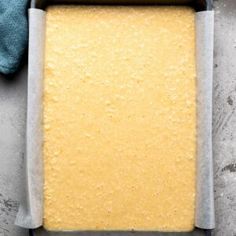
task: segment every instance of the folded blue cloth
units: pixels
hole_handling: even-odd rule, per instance
[[[27,46],[28,36],[27,10],[28,4],[28,0],[0,0],[0,73],[7,74],[14,73],[18,68],[25,50]]]

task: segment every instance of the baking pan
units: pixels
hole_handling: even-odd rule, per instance
[[[113,4],[111,5],[120,4],[125,5],[129,4],[136,5],[146,5],[150,4],[165,5],[190,5],[194,7],[196,11],[200,11],[211,10],[213,9],[213,0],[146,0],[142,1],[138,0],[32,0],[31,3],[31,8],[45,9],[47,5],[56,4]]]
[[[42,148],[43,137],[42,126],[42,106],[44,58],[45,20],[45,10],[48,5],[55,4],[98,4],[135,5],[140,5],[141,0],[42,0],[32,0],[29,12],[29,50],[28,83],[27,115],[26,134],[26,160],[25,164],[26,180],[26,196],[25,201],[21,203],[15,223],[21,227],[34,229],[42,226],[43,220],[43,171]],[[213,42],[214,20],[213,4],[212,0],[146,0],[142,5],[191,5],[196,11],[196,42],[197,84],[197,108],[198,114],[197,123],[198,127],[197,148],[197,173],[196,196],[195,226],[205,230],[210,230],[214,228],[215,224],[214,209],[213,174],[212,151],[212,91],[213,69]],[[168,234],[173,235],[174,233]]]

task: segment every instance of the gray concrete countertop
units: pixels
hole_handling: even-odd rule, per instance
[[[219,0],[215,2],[215,56],[214,61],[215,65],[214,72],[214,93],[213,126],[214,167],[215,179],[215,194],[216,216],[216,226],[215,235],[220,236],[236,236],[236,116],[235,112],[236,108],[236,0]]]
[[[22,198],[24,193],[23,180],[24,175],[23,170],[24,152],[26,105],[26,87],[27,83],[26,76],[26,67],[24,67],[17,75],[11,78],[0,78],[0,236],[25,236],[27,235],[26,231],[15,226],[14,225],[15,216],[18,208],[19,202]]]
[[[216,218],[216,228],[213,233],[216,236],[236,236],[236,113],[235,115],[236,107],[236,0],[215,0],[215,44],[214,67],[214,95],[213,128],[214,162],[215,192]],[[14,225],[15,216],[19,205],[20,200],[24,198],[24,173],[23,169],[24,153],[26,106],[27,69],[25,65],[18,74],[7,78],[0,76],[0,180],[0,236],[28,236],[28,231],[20,228]],[[120,236],[120,233],[101,233],[100,236],[104,235]],[[38,231],[37,235],[44,236],[53,234],[42,233]],[[153,233],[135,233],[140,236]],[[203,235],[199,231],[190,235]],[[122,233],[125,236],[129,236],[134,233]],[[81,233],[84,235],[90,236],[91,233]],[[165,234],[154,234],[157,235],[167,235]]]

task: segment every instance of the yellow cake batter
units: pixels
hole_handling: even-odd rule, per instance
[[[44,201],[44,227],[50,230],[130,230],[191,231],[194,225],[195,191],[196,125],[196,101],[195,40],[195,26],[193,9],[186,7],[175,7],[63,6],[55,6],[47,9],[46,28],[46,43],[44,109],[44,164],[45,168]]]

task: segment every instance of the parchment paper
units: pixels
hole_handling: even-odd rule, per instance
[[[197,143],[197,177],[196,198],[195,225],[200,228],[209,229],[213,229],[215,225],[214,204],[213,177],[212,143],[212,102],[213,80],[213,46],[214,24],[214,11],[203,11],[196,13],[196,42],[197,82],[197,101],[198,117],[197,122],[198,125],[197,130],[198,134]]]
[[[21,203],[15,223],[21,227],[30,228],[36,228],[42,225],[43,209],[43,175],[42,142],[42,105],[43,83],[43,70],[45,31],[45,12],[37,9],[29,9],[29,36],[28,81],[27,115],[26,130],[26,156],[25,160],[26,180],[26,201]]]
[[[43,69],[45,29],[45,12],[38,9],[29,9],[29,16],[30,26],[29,35],[29,56],[28,79],[28,97],[27,120],[26,155],[26,191],[27,197],[25,202],[21,204],[15,223],[20,226],[26,228],[35,228],[42,226],[43,208],[43,170],[42,143],[43,139],[42,128],[42,106],[43,84]],[[197,156],[197,167],[196,206],[195,225],[200,228],[207,229],[213,229],[215,224],[214,211],[213,176],[212,151],[212,91],[213,57],[213,35],[214,15],[214,11],[205,11],[196,13],[196,39],[197,77],[197,96],[198,118],[198,133]]]

